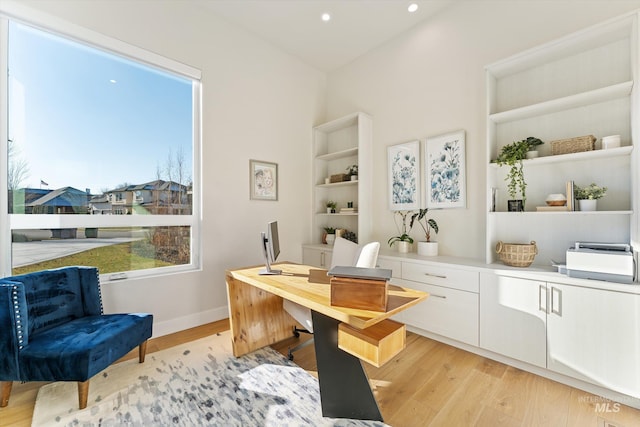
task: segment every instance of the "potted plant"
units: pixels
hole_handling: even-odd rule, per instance
[[[358,165],[356,164],[352,165],[351,165],[346,168],[348,175],[350,175],[350,180],[352,181],[356,181],[358,178]]]
[[[326,202],[327,213],[336,213],[336,211],[337,203],[331,200],[330,200]]]
[[[333,245],[335,241],[335,235],[336,229],[332,227],[324,227],[325,234],[323,243],[325,243],[329,245]]]
[[[398,243],[398,251],[401,253],[408,253],[410,250],[410,245],[412,245],[414,241],[412,237],[409,234],[412,224],[407,224],[407,220],[413,212],[411,211],[396,211],[394,217],[394,221],[398,230],[399,235],[391,237],[388,241],[389,246],[392,247],[394,243]],[[398,224],[398,218],[401,221]]]
[[[418,254],[428,256],[438,256],[438,242],[431,242],[431,232],[438,233],[439,229],[437,222],[431,218],[427,219],[426,216],[428,209],[421,209],[417,212],[412,214],[410,222],[410,228],[412,228],[414,223],[418,221],[424,232],[426,241],[419,241],[417,244],[417,248]]]
[[[523,140],[514,142],[503,146],[500,153],[495,161],[499,166],[507,165],[511,167],[505,180],[509,181],[507,188],[512,200],[508,200],[508,211],[524,211],[526,200],[526,182],[524,177],[522,160],[526,158],[527,153],[531,147],[534,147],[543,143],[540,139],[533,137],[529,137]],[[521,199],[515,199],[519,191]]]
[[[529,137],[526,139],[528,146],[528,150],[526,154],[526,158],[528,159],[537,158],[539,155],[538,151],[536,147],[545,143],[541,140],[537,138],[533,137]]]
[[[597,208],[597,200],[605,196],[606,195],[607,187],[603,187],[599,186],[592,182],[589,186],[585,187],[581,187],[575,186],[574,191],[574,197],[578,202],[580,207],[580,211],[595,211]]]

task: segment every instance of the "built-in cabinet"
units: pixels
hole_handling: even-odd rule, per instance
[[[486,67],[487,109],[487,236],[486,259],[489,264],[496,261],[495,247],[497,242],[526,243],[536,240],[539,253],[534,262],[538,265],[549,265],[552,260],[563,260],[566,249],[577,241],[609,241],[629,243],[635,239],[635,201],[632,195],[637,187],[635,173],[637,161],[633,148],[637,132],[637,107],[638,91],[634,83],[637,79],[637,13],[632,13],[505,59]],[[546,143],[538,147],[540,157],[523,161],[527,195],[525,213],[507,212],[508,192],[506,178],[509,166],[499,167],[493,162],[503,146],[530,136],[542,139]],[[551,193],[566,193],[566,182],[571,180],[581,187],[593,182],[608,187],[607,195],[598,201],[598,212],[536,212],[536,206],[545,206],[545,199]],[[593,134],[597,138],[596,150],[570,154],[552,155],[551,141]],[[609,135],[621,135],[622,147],[602,150],[601,138]],[[494,192],[496,196],[494,211],[493,196]]]
[[[640,399],[640,338],[638,334],[638,318],[640,314],[640,295],[631,291],[633,287],[627,292],[513,277],[483,272],[480,282],[480,347],[493,352]],[[590,286],[597,286],[597,281]]]
[[[478,346],[478,309],[479,275],[477,271],[454,267],[440,263],[396,261],[381,256],[378,262],[379,268],[388,268],[392,270],[392,284],[403,286],[429,293],[429,298],[420,304],[404,311],[398,315],[398,320],[411,326],[444,337],[474,346]]]
[[[303,264],[312,266],[320,268],[329,269],[331,265],[332,257],[332,248],[325,244],[321,244],[317,245],[303,245]]]
[[[356,233],[359,242],[363,243],[371,239],[372,229],[371,214],[372,196],[372,118],[361,111],[320,125],[313,128],[312,191],[312,224],[310,245],[321,244],[325,227],[340,228]],[[347,168],[353,165],[358,165],[357,179],[345,181],[331,182],[331,176],[348,173]],[[327,201],[335,201],[337,205],[335,213],[327,213]],[[354,211],[345,211],[350,201]]]

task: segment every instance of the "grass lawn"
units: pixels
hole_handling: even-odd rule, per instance
[[[26,266],[18,267],[12,269],[12,275],[23,274],[36,271],[55,268],[72,265],[93,266],[98,268],[101,274],[144,269],[167,266],[170,266],[174,264],[138,255],[132,250],[135,242],[129,242],[96,248],[79,253]]]

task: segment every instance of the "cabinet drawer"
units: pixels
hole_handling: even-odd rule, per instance
[[[414,282],[403,281],[397,280],[398,284],[414,289],[424,291],[430,294],[426,300],[415,306],[403,311],[402,321],[409,325],[449,338],[475,346],[479,345],[479,323],[478,319],[479,313],[479,303],[478,294],[444,287]]]
[[[475,293],[479,293],[479,273],[477,272],[445,267],[406,262],[402,262],[402,278],[407,280],[452,288]]]

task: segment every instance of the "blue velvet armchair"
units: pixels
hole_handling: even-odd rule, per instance
[[[153,318],[152,314],[103,314],[98,268],[89,267],[64,267],[0,279],[0,407],[7,406],[13,381],[78,381],[79,408],[84,409],[87,404],[89,379],[138,346],[140,363],[144,362],[147,340],[151,337]]]

